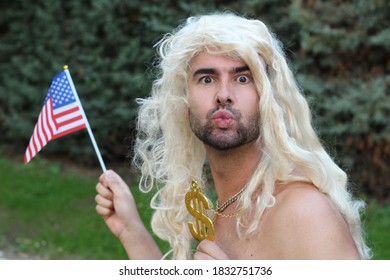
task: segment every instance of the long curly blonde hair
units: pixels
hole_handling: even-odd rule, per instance
[[[353,200],[347,189],[347,176],[334,162],[324,149],[311,125],[311,115],[307,102],[301,93],[288,66],[281,44],[261,21],[248,19],[229,13],[220,13],[188,18],[186,22],[171,34],[167,34],[156,46],[159,54],[159,77],[155,80],[150,97],[145,99],[137,99],[140,106],[137,126],[138,134],[135,142],[133,163],[141,172],[140,189],[147,193],[154,187],[158,189],[150,204],[155,210],[152,220],[152,229],[157,236],[169,242],[173,259],[187,259],[192,257],[191,242],[192,238],[187,225],[189,218],[184,202],[184,198],[193,178],[202,185],[206,184],[205,173],[206,153],[202,142],[197,139],[190,127],[188,119],[184,117],[188,109],[187,98],[188,65],[196,55],[203,51],[217,50],[221,53],[242,59],[251,70],[257,90],[261,97],[258,105],[260,114],[261,159],[238,202],[243,212],[251,212],[251,222],[239,217],[237,224],[237,231],[247,234],[254,232],[265,209],[273,206],[275,199],[273,195],[276,182],[308,181],[329,196],[345,218],[361,257],[365,259],[370,258],[370,250],[365,244],[362,234],[359,210],[364,206],[363,202]],[[303,175],[294,175],[293,169],[299,169]]]

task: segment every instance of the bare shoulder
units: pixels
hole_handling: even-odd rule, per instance
[[[283,212],[286,211],[299,216],[303,215],[308,218],[322,214],[329,213],[327,214],[335,213],[333,214],[339,213],[337,209],[334,205],[330,198],[313,185],[307,183],[301,182],[289,183],[291,184],[281,185],[277,186],[275,193],[276,202],[275,209],[274,207],[276,213],[280,212],[285,216]]]
[[[265,212],[265,225],[272,231],[271,242],[279,254],[278,258],[295,259],[355,259],[359,257],[347,224],[338,210],[333,203],[329,196],[323,193],[311,184],[297,182],[278,186],[275,192],[276,204]]]

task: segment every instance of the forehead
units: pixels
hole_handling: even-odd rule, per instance
[[[222,71],[224,70],[229,71],[238,67],[246,66],[246,63],[241,59],[234,58],[230,56],[223,54],[215,54],[209,53],[204,51],[195,56],[190,62],[189,65],[190,72],[194,72],[201,68],[207,68],[214,69]]]

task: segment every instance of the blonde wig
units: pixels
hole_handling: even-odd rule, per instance
[[[192,59],[202,51],[216,52],[243,60],[251,70],[257,90],[261,98],[258,105],[260,114],[259,124],[261,141],[258,141],[262,156],[239,201],[242,212],[251,213],[252,220],[248,221],[243,218],[238,218],[237,231],[250,235],[256,228],[265,209],[273,206],[275,199],[273,195],[276,182],[306,181],[312,183],[321,191],[329,196],[345,218],[361,257],[365,259],[370,257],[370,250],[365,244],[362,234],[359,211],[365,205],[361,202],[353,200],[347,189],[347,177],[324,150],[311,124],[311,114],[307,103],[300,91],[286,61],[284,53],[279,42],[261,21],[248,19],[229,13],[224,13],[188,18],[185,24],[171,34],[167,34],[156,46],[159,54],[159,77],[155,80],[150,97],[146,99],[139,99],[140,108],[137,126],[138,134],[134,149],[134,164],[141,172],[140,189],[146,193],[154,187],[158,189],[150,205],[155,209],[152,219],[152,228],[155,234],[170,243],[172,259],[191,259],[191,236],[187,226],[189,216],[184,203],[184,197],[189,188],[192,179],[196,179],[201,185],[205,185],[205,171],[206,153],[202,142],[198,140],[192,131],[185,113],[188,109],[187,100],[187,90],[188,68]],[[292,170],[300,170],[299,175]]]

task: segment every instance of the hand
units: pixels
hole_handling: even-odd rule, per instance
[[[229,259],[229,258],[225,252],[214,242],[213,242],[206,239],[199,243],[197,250],[194,255],[194,259],[197,260],[225,260]]]
[[[108,227],[115,236],[120,239],[124,231],[130,231],[141,222],[135,203],[134,199],[127,185],[118,174],[111,170],[108,170],[100,176],[99,183],[95,186],[98,193],[95,198],[97,204],[96,209],[97,213],[103,217]]]
[[[161,259],[162,254],[159,248],[149,233],[144,226],[139,215],[134,199],[126,183],[113,170],[109,170],[100,176],[96,189],[98,193],[95,198],[97,204],[96,209],[97,213],[103,217],[108,227],[111,231],[122,243],[130,259]]]

